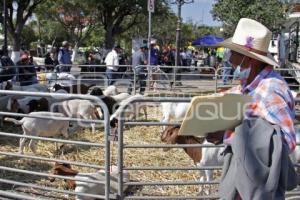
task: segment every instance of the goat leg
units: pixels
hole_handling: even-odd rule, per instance
[[[21,154],[25,153],[23,151],[25,145],[26,139],[27,138],[21,138],[20,141],[19,153]]]
[[[30,148],[33,153],[36,154],[36,140],[31,139],[29,145]]]

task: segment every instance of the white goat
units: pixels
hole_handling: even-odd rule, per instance
[[[190,105],[190,103],[172,103],[166,102],[168,103],[161,103],[162,110],[163,116],[163,117],[161,120],[161,122],[165,123],[170,122],[171,119],[176,119],[174,120],[179,121],[183,119]],[[162,127],[165,129],[166,127],[167,126]]]
[[[218,166],[222,165],[223,161],[223,159],[220,154],[222,153],[224,148],[220,148],[216,147],[217,148],[209,147],[210,148],[202,147],[185,147],[183,148],[185,152],[193,161],[195,165],[200,167],[211,166]],[[193,136],[187,136],[179,135],[179,129],[181,128],[174,126],[168,126],[161,134],[161,141],[167,144],[189,144],[194,145],[192,144],[214,145],[211,143],[206,141],[206,139]],[[212,170],[204,170],[205,172],[204,176],[202,176],[202,170],[201,172],[201,176],[200,180],[203,182],[204,180],[208,181],[212,180],[212,176],[213,174]],[[164,151],[167,151],[171,148],[164,148]]]
[[[14,123],[18,125],[22,125],[23,133],[23,135],[37,136],[46,137],[50,137],[62,135],[67,138],[68,138],[68,134],[69,122],[67,121],[56,120],[50,119],[45,119],[35,118],[25,117],[23,119],[19,120],[18,120],[11,118],[5,118],[5,121],[9,121]],[[49,116],[57,118],[60,117],[64,117],[64,115],[60,113],[44,112],[32,112],[28,115],[31,116],[45,116],[49,117]],[[28,138],[21,138],[20,140],[20,144],[19,153],[23,154],[23,151],[25,143],[27,139]],[[35,155],[36,152],[36,141],[31,139],[29,145],[30,148]]]
[[[105,184],[103,183],[98,183],[86,182],[89,181],[97,181],[104,182],[106,173],[105,170],[100,170],[94,173],[81,173],[76,170],[72,169],[70,165],[56,163],[54,167],[54,174],[56,175],[69,176],[75,176],[73,177],[77,180],[65,180],[69,189],[74,189],[76,193],[89,194],[100,195],[104,195],[105,193]],[[110,179],[110,192],[113,193],[117,193],[118,189],[118,173],[117,166],[111,166]],[[76,200],[94,200],[95,198],[77,194],[76,196]],[[130,177],[128,171],[124,170],[123,173],[123,182],[128,182],[130,181]],[[56,179],[54,178],[53,178],[49,180],[52,182]],[[123,189],[126,190],[128,186],[125,185]]]
[[[147,103],[141,102],[135,102],[134,104],[130,104],[125,111],[125,119],[129,120],[134,119],[135,119],[138,114],[140,113],[141,109],[143,109],[146,121],[147,119]],[[124,100],[119,103],[120,106],[113,114],[112,116],[111,114],[110,121],[111,121],[115,119],[119,119],[119,116],[121,112],[121,108],[119,108],[122,106],[126,104],[131,101],[132,98],[138,98],[136,99],[143,98],[143,95],[137,94],[136,94]]]
[[[118,93],[117,87],[113,85],[111,85],[107,87],[103,92],[103,94],[104,96],[108,96],[117,95]]]
[[[88,120],[89,119],[97,119],[97,113],[99,117],[99,111],[101,114],[100,108],[96,108],[96,107],[91,101],[87,100],[75,99],[71,99],[73,100],[67,100],[56,104],[52,106],[51,110],[62,113],[66,116],[68,117],[84,119]],[[94,133],[95,131],[95,124],[93,123],[91,124],[92,128],[92,132]],[[78,126],[79,125],[76,125],[73,130],[75,130]],[[83,125],[82,122],[81,125]]]
[[[202,150],[202,157],[199,163],[197,163],[195,164],[199,167],[204,167],[208,166],[217,167],[222,166],[224,161],[222,155],[221,157],[221,153],[224,151],[224,147],[220,148],[216,147],[211,147],[207,148],[203,147]],[[202,176],[201,176],[200,180],[201,182],[206,181],[212,181],[213,179],[213,170],[204,170],[205,172],[205,176]],[[209,142],[206,140],[204,140],[203,145],[214,145],[214,144]],[[207,179],[205,181],[204,177]]]
[[[56,97],[52,96],[48,98],[47,99],[49,103],[49,107],[51,108],[51,106],[57,104],[58,102],[62,102],[62,101],[66,100],[65,97],[66,96],[60,97]],[[63,94],[68,94],[68,92],[62,89],[60,89],[56,91],[51,91],[51,94],[56,94],[54,93]]]
[[[75,177],[76,179],[80,179],[83,181],[76,181],[76,185],[75,192],[80,193],[93,194],[104,195],[105,193],[105,185],[103,184],[92,183],[84,182],[84,180],[89,181],[87,180],[92,180],[105,181],[105,170],[99,170],[98,172],[94,173],[78,173]],[[113,193],[117,193],[118,183],[118,175],[117,168],[113,166],[112,170],[110,174],[111,178],[110,186],[112,194]],[[94,199],[94,198],[77,195],[75,200],[90,200]],[[123,176],[123,181],[125,182],[129,182],[129,173],[126,171],[124,171]],[[124,191],[125,189],[128,186],[125,186]]]
[[[127,93],[121,93],[116,95],[110,96],[113,98],[118,102],[120,102],[130,97],[131,97],[131,95]]]

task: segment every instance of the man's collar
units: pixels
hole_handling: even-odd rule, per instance
[[[242,85],[242,93],[247,93],[253,91],[263,79],[264,79],[273,71],[273,67],[272,66],[268,66],[264,68],[255,78],[249,85],[245,86]]]

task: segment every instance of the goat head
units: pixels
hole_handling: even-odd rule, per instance
[[[178,137],[179,127],[173,126],[168,126],[161,134],[161,141],[167,144],[176,144],[177,139]],[[164,148],[164,151],[166,151],[170,150],[170,148]]]
[[[64,163],[60,163],[56,162],[53,168],[53,174],[56,175],[70,176],[74,176],[78,174],[78,171],[72,169],[70,164]],[[76,185],[75,181],[73,180],[64,180],[67,182],[69,190],[70,189],[75,189]],[[51,183],[52,182],[56,180],[54,179],[56,178],[53,177],[49,178]]]

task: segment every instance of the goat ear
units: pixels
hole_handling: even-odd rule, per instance
[[[55,166],[54,170],[54,174],[63,175],[69,175],[74,176],[78,174],[78,171],[72,169],[63,165],[58,165],[56,166]]]
[[[164,130],[162,127],[161,137],[161,141],[163,141],[163,143],[166,139],[167,135],[167,131],[168,127],[167,126]]]
[[[168,131],[170,135],[169,140],[169,144],[175,144],[178,137],[178,132],[179,132],[177,128],[176,127],[172,127],[172,128],[168,130]]]
[[[168,144],[175,144],[176,142],[176,140],[178,136],[178,131],[176,131],[175,127],[170,127],[170,126],[166,128],[162,134],[161,139],[163,141],[167,143]]]

